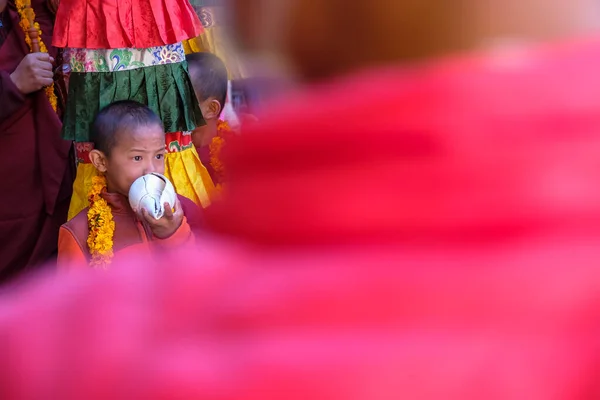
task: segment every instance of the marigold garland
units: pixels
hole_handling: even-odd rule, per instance
[[[106,189],[106,179],[103,175],[92,177],[92,185],[88,197],[90,206],[87,213],[89,232],[87,243],[91,257],[90,266],[96,268],[106,269],[111,262],[113,255],[113,239],[115,228],[112,211],[106,200],[102,198],[101,193]]]
[[[225,178],[225,169],[224,165],[221,160],[221,154],[222,150],[226,143],[225,137],[229,134],[231,134],[231,130],[228,123],[225,121],[219,121],[217,129],[217,134],[212,140],[209,146],[210,156],[210,164],[214,171],[218,179],[217,188],[220,188],[220,184]]]
[[[16,0],[16,5],[20,18],[20,25],[25,34],[25,40],[30,50],[33,51],[32,46],[32,42],[29,36],[30,20],[35,21],[35,13],[31,5],[31,0]],[[54,89],[54,83],[44,89],[47,97],[54,111],[57,112],[57,98]],[[38,39],[40,51],[44,53],[48,53],[48,50],[42,39],[42,31],[39,23],[34,22],[34,27],[37,29],[39,38]]]

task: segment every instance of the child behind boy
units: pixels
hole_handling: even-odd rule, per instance
[[[132,101],[120,101],[111,104],[98,113],[93,124],[91,135],[95,148],[90,153],[90,160],[100,174],[96,179],[90,194],[90,206],[61,227],[59,235],[58,266],[63,269],[90,265],[104,268],[110,263],[112,256],[139,251],[158,250],[193,244],[194,238],[191,227],[195,227],[195,222],[199,221],[200,211],[192,201],[178,195],[176,205],[165,205],[165,215],[157,221],[144,210],[140,213],[130,207],[128,197],[130,187],[137,178],[150,173],[164,174],[165,136],[162,121],[148,106]]]
[[[227,140],[233,133],[226,122],[219,119],[226,101],[228,86],[228,72],[226,66],[220,58],[211,53],[204,52],[191,54],[186,57],[191,80],[197,98],[206,124],[195,129],[192,134],[192,139],[202,163],[207,169],[216,187],[223,183],[224,175],[224,168],[220,159],[220,153]]]

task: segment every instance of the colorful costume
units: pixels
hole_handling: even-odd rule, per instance
[[[103,107],[117,100],[134,100],[146,104],[156,112],[163,121],[167,134],[166,145],[169,154],[165,157],[166,169],[165,174],[173,183],[177,192],[202,206],[208,206],[214,187],[192,144],[190,135],[177,132],[187,132],[204,123],[188,75],[182,41],[200,34],[202,29],[197,17],[187,1],[165,0],[61,0],[57,15],[54,39],[55,46],[70,48],[71,77],[64,121],[63,138],[77,141],[78,170],[69,217],[73,216],[87,206],[87,193],[91,184],[91,179],[96,173],[87,156],[91,147],[89,140],[90,125],[96,113]]]
[[[10,77],[26,55],[30,53],[15,2],[10,0],[6,8],[0,15],[0,141],[3,190],[0,205],[0,241],[2,245],[0,252],[0,281],[12,276],[26,268],[46,262],[56,252],[59,226],[66,221],[74,174],[72,154],[72,143],[61,139],[61,121],[52,107],[46,89],[24,96],[14,84]],[[32,0],[31,5],[35,13],[35,20],[39,25],[42,32],[41,39],[50,54],[57,59],[57,50],[51,46],[53,16],[48,9],[44,0]]]

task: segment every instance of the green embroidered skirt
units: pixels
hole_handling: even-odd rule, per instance
[[[126,100],[133,100],[149,106],[163,120],[165,132],[189,131],[205,123],[203,118],[191,84],[181,44],[137,50],[136,49],[98,50],[77,49],[71,56],[71,71],[68,99],[63,125],[63,139],[81,142],[89,141],[90,128],[96,114],[104,107],[115,101]]]

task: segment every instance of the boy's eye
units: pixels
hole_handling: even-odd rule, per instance
[[[135,156],[132,158],[136,161],[140,161],[142,160],[142,156]]]
[[[164,154],[159,154],[155,156],[157,157],[155,158],[159,159],[159,160],[164,158]]]

